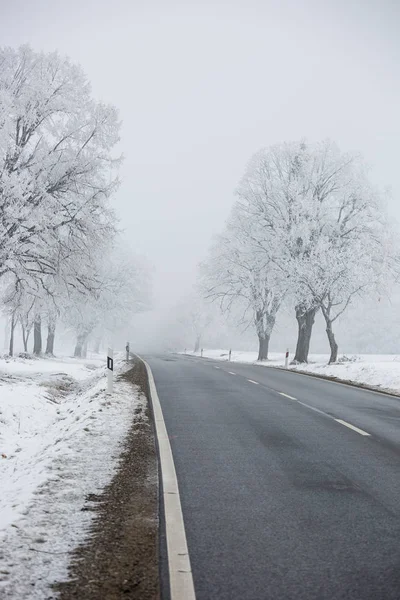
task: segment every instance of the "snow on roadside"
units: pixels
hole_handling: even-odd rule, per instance
[[[116,381],[115,392],[111,398],[106,395],[106,371],[103,360],[91,361],[67,361],[49,360],[0,362],[0,453],[6,457],[0,459],[0,597],[6,599],[48,599],[57,597],[48,585],[67,577],[68,553],[83,540],[90,524],[93,512],[82,510],[88,496],[98,494],[110,481],[117,465],[124,438],[132,422],[135,409],[142,401],[129,383],[122,380]],[[122,354],[115,359],[116,375],[126,370]]]
[[[338,364],[328,365],[329,354],[310,354],[308,364],[294,365],[289,365],[290,369],[336,378],[390,391],[400,394],[400,355],[359,355],[339,356]],[[262,367],[284,367],[285,361],[285,353],[270,353],[268,362],[257,363],[257,352],[232,351],[231,361],[252,364]],[[204,350],[203,357],[217,360],[228,361],[228,350],[218,349],[216,350]]]
[[[0,358],[0,377],[10,375],[15,375],[19,377],[26,377],[33,376],[35,380],[39,380],[41,376],[45,376],[48,374],[57,374],[61,371],[78,380],[82,380],[87,378],[90,371],[105,364],[106,358],[102,355],[91,355],[93,358],[81,359],[70,357],[44,358],[28,357],[30,358],[17,357],[11,358],[7,356]]]
[[[1,483],[0,506],[0,531],[11,524],[24,508],[34,490],[47,476],[46,466],[58,449],[53,450],[55,442],[62,434],[62,423],[74,409],[74,402],[64,401],[63,396],[68,392],[92,385],[105,372],[99,367],[105,365],[105,360],[90,361],[73,359],[17,359],[0,359],[0,453],[3,458],[0,462]]]

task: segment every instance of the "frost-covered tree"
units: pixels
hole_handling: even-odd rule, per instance
[[[9,48],[0,48],[0,215],[0,277],[11,273],[17,278],[39,279],[57,273],[65,258],[73,256],[78,261],[89,239],[99,241],[113,229],[113,216],[108,200],[118,183],[112,175],[119,162],[110,154],[118,140],[119,130],[118,116],[114,107],[95,102],[92,98],[89,83],[80,68],[56,53],[36,53],[26,45],[16,50]]]
[[[14,285],[8,285],[5,289],[2,298],[3,314],[7,320],[8,325],[7,332],[6,331],[9,340],[8,347],[9,355],[13,357],[14,351],[14,342],[15,330],[18,320],[18,313],[22,300],[18,284]]]
[[[28,353],[28,342],[32,328],[34,333],[33,353],[39,355],[43,351],[42,325],[47,324],[47,338],[45,350],[46,354],[52,355],[54,351],[54,344],[56,323],[61,310],[70,294],[71,290],[79,293],[82,300],[89,301],[99,287],[99,279],[93,267],[93,263],[89,264],[90,257],[83,252],[73,258],[73,260],[66,255],[57,268],[57,272],[53,274],[42,274],[38,277],[31,277],[26,272],[19,277],[10,272],[4,276],[2,281],[4,292],[3,303],[7,314],[16,316],[15,323],[20,322],[24,349]],[[98,248],[92,247],[92,253],[97,252]],[[87,242],[90,247],[90,240],[88,237]]]
[[[130,254],[117,247],[105,258],[99,257],[93,267],[97,273],[98,287],[88,298],[83,297],[81,291],[73,290],[65,300],[62,316],[64,322],[75,332],[76,340],[74,355],[78,357],[82,356],[90,336],[100,337],[105,333],[111,337],[123,328],[128,326],[133,315],[148,308],[150,301],[150,286],[148,265],[140,258]]]
[[[28,344],[30,336],[34,322],[33,317],[34,312],[35,298],[27,296],[24,301],[19,311],[19,320],[21,328],[22,338],[23,342],[24,352],[28,353]]]
[[[120,161],[111,154],[118,140],[119,124],[116,108],[93,101],[90,86],[80,68],[56,53],[36,53],[27,46],[17,49],[0,48],[0,280],[6,278],[5,285],[8,289],[19,289],[13,300],[19,302],[18,313],[22,328],[25,350],[31,327],[34,331],[34,353],[42,352],[41,321],[48,323],[46,353],[53,353],[56,317],[65,297],[73,292],[92,296],[99,286],[92,268],[94,253],[99,253],[115,234],[115,218],[109,204],[109,197],[116,188],[115,170]]]
[[[299,274],[299,279],[309,290],[316,304],[320,306],[326,325],[326,331],[330,349],[330,363],[337,362],[338,346],[333,329],[333,325],[343,314],[354,301],[366,293],[375,292],[380,284],[385,285],[384,281],[388,268],[382,252],[382,246],[379,239],[379,235],[371,235],[374,231],[367,231],[365,238],[360,231],[359,238],[354,237],[352,243],[347,242],[333,249],[331,247],[332,240],[324,240],[326,244],[320,244],[320,248],[315,249],[307,269],[303,274]],[[379,229],[374,233],[379,234]]]
[[[271,247],[263,229],[243,211],[241,204],[236,204],[233,209],[224,233],[216,239],[208,259],[202,266],[202,286],[206,297],[218,301],[222,312],[229,312],[234,308],[241,308],[241,322],[247,325],[249,321],[253,323],[258,337],[259,345],[258,360],[267,360],[270,340],[277,314],[285,296],[287,288],[287,276],[274,261],[275,249]]]
[[[20,323],[23,341],[24,351],[28,353],[28,341],[34,322],[34,310],[36,297],[27,292],[23,281],[17,278],[9,277],[3,279],[1,303],[3,307],[3,313],[8,321],[9,328],[9,342],[8,347],[10,356],[13,356],[14,350],[14,345],[15,329],[18,323]]]
[[[172,308],[168,317],[169,324],[174,330],[175,343],[187,345],[191,345],[195,354],[201,349],[206,334],[211,328],[215,320],[215,313],[209,303],[204,301],[201,294],[197,288],[194,288],[192,292],[181,298],[179,302]],[[171,334],[169,331],[166,335],[171,338]]]
[[[274,262],[286,275],[295,305],[298,333],[294,362],[307,362],[312,329],[316,312],[322,307],[327,323],[327,333],[332,345],[332,359],[335,353],[332,335],[332,307],[340,306],[340,313],[348,306],[348,298],[357,292],[363,269],[362,262],[353,260],[350,270],[350,257],[362,246],[367,253],[372,241],[375,245],[380,234],[380,213],[377,195],[368,180],[362,163],[358,157],[343,154],[330,140],[315,145],[302,142],[280,144],[261,151],[254,155],[238,188],[239,205],[248,218],[264,231],[264,236],[256,240],[259,247],[275,247]],[[349,269],[343,270],[345,263]]]

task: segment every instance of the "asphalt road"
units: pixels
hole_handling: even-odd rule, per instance
[[[152,369],[162,407],[175,461],[197,600],[336,600],[340,599],[375,600],[400,600],[400,399],[280,370],[171,355],[146,357]]]

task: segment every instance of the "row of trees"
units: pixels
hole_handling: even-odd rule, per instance
[[[381,196],[369,182],[365,166],[359,156],[343,154],[331,140],[315,144],[301,141],[277,145],[260,151],[252,157],[237,190],[237,197],[224,231],[215,241],[201,270],[201,285],[205,297],[218,303],[224,313],[238,307],[242,309],[243,321],[252,320],[259,339],[259,360],[267,360],[270,340],[279,310],[284,306],[293,306],[298,324],[298,333],[294,362],[307,362],[313,325],[317,311],[321,311],[325,320],[331,363],[337,361],[338,347],[334,332],[334,323],[358,297],[378,290],[383,294],[387,284],[396,274],[397,255]]]
[[[42,325],[46,322],[48,330],[45,352],[53,354],[56,323],[59,316],[76,334],[75,355],[81,356],[89,335],[100,337],[102,327],[112,329],[131,312],[140,308],[144,301],[144,268],[135,257],[121,254],[117,239],[116,218],[109,201],[118,186],[117,171],[122,159],[113,153],[119,139],[120,124],[116,108],[97,102],[92,97],[89,83],[81,68],[55,53],[36,53],[28,46],[17,49],[0,48],[0,285],[4,312],[10,321],[10,354],[14,354],[14,328],[20,323],[25,351],[33,329],[34,353],[42,353]]]

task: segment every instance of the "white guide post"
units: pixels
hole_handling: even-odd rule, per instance
[[[289,349],[286,350],[285,359],[285,368],[288,368],[289,358]]]
[[[108,348],[107,359],[107,394],[112,394],[113,392],[113,350],[112,348]]]

